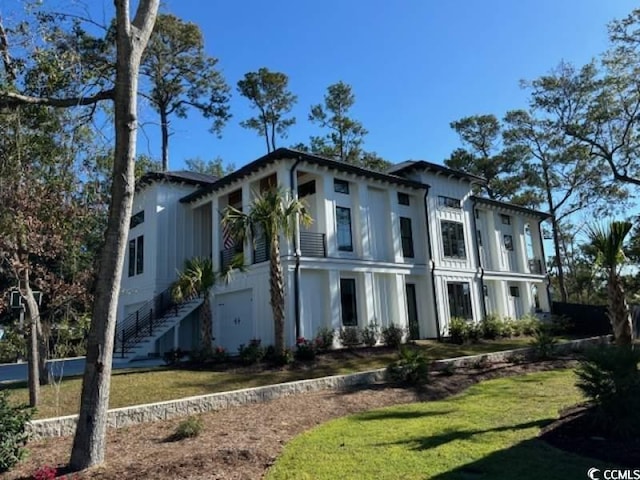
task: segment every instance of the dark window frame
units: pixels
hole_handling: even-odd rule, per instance
[[[341,321],[343,326],[348,327],[358,327],[357,297],[357,287],[355,278],[340,278]]]
[[[303,198],[309,195],[312,195],[316,193],[316,184],[315,180],[311,180],[302,184],[298,185],[298,198]]]
[[[342,194],[349,195],[350,193],[350,189],[349,182],[345,180],[334,178],[334,192]]]
[[[131,216],[130,221],[130,229],[132,229],[141,224],[144,223],[145,217],[145,212],[146,211],[142,210]]]
[[[451,197],[439,195],[438,198],[438,205],[441,207],[456,209],[462,209],[462,200]]]
[[[501,223],[505,225],[511,225],[511,216],[505,214],[501,214]]]
[[[504,234],[503,237],[503,242],[506,250],[510,251],[514,251],[513,236],[509,234]]]
[[[443,246],[443,257],[467,260],[467,255],[464,234],[464,227],[463,223],[459,222],[445,220],[441,220],[441,234]]]
[[[447,282],[447,294],[451,317],[457,317],[469,320],[473,320],[473,306],[471,296],[471,286],[469,282]],[[460,304],[457,300],[461,300]]]
[[[138,275],[144,274],[144,235],[141,235],[128,241],[128,277],[132,277]]]
[[[519,298],[520,296],[520,291],[518,286],[511,286],[509,287],[510,291],[510,296],[513,297]]]
[[[410,206],[410,195],[402,192],[397,192],[397,198],[398,204],[408,206]]]
[[[351,213],[351,209],[347,207],[336,206],[336,238],[337,242],[338,250],[344,252],[354,252],[353,243],[352,220]],[[348,219],[348,242],[340,243],[344,240],[347,240],[345,237],[346,233],[346,229],[340,230],[341,222],[340,224],[341,217],[339,211],[343,211]]]
[[[402,247],[403,257],[408,258],[414,258],[414,249],[411,218],[400,216],[400,225],[401,243]]]

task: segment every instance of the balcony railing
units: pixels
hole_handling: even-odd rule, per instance
[[[530,273],[539,274],[543,274],[542,263],[540,259],[529,259],[528,261],[529,271]]]
[[[310,232],[300,232],[300,248],[302,256],[317,257],[326,257],[326,235],[322,233]]]

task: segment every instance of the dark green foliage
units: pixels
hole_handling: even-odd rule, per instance
[[[495,339],[501,337],[503,333],[504,329],[503,323],[501,319],[497,316],[493,315],[487,315],[482,321],[482,326],[483,338],[488,339]]]
[[[5,332],[3,337],[0,341],[0,363],[9,363],[16,362],[18,359],[26,357],[26,344],[24,336],[19,333],[17,329],[5,326],[4,328]]]
[[[26,430],[26,426],[33,416],[34,410],[26,406],[14,406],[9,403],[7,391],[0,391],[0,473],[7,472],[21,460],[25,453],[24,444],[25,446],[29,436]]]
[[[600,346],[586,351],[584,360],[580,364],[576,371],[578,378],[577,385],[593,404],[595,408],[594,420],[598,428],[616,437],[629,438],[637,438],[640,434],[640,373],[637,366],[640,361],[640,350],[627,346]]]
[[[427,383],[429,378],[429,367],[427,358],[419,351],[404,346],[400,348],[398,359],[387,367],[387,374],[391,380],[401,383],[418,386]]]
[[[468,322],[464,319],[458,317],[454,317],[450,319],[449,332],[450,338],[452,343],[461,344],[465,343],[469,339],[468,332]]]
[[[305,361],[311,361],[315,360],[316,354],[316,350],[314,342],[301,337],[296,340],[296,350],[294,356],[296,360]]]
[[[179,348],[176,349],[172,349],[167,351],[163,354],[163,360],[166,365],[172,366],[179,365],[184,357],[185,357],[188,353]]]
[[[333,342],[335,335],[335,330],[325,327],[321,327],[316,334],[314,341],[315,346],[317,350],[321,352],[329,350],[333,348]]]
[[[534,337],[530,344],[534,350],[535,357],[540,360],[546,360],[552,358],[555,352],[557,341],[553,334],[552,328],[546,325],[542,325],[534,332]]]
[[[383,342],[386,346],[396,348],[400,348],[405,334],[405,329],[394,324],[383,328],[381,333]]]
[[[261,339],[252,339],[248,345],[240,344],[238,351],[240,360],[243,364],[248,365],[252,365],[260,362],[264,358],[266,353],[265,349],[261,345]]]
[[[279,367],[287,365],[293,363],[294,358],[294,354],[291,349],[285,348],[281,353],[277,353],[275,346],[271,345],[266,348],[264,352],[264,361],[274,366]]]
[[[339,339],[343,347],[350,347],[358,345],[361,343],[360,332],[357,327],[342,327],[339,333]]]
[[[179,424],[171,438],[172,441],[177,441],[182,440],[188,438],[194,438],[200,435],[203,429],[203,424],[200,418],[193,416],[191,416]]]
[[[363,329],[361,333],[362,341],[366,346],[371,347],[375,346],[378,341],[380,335],[379,332],[379,328],[377,324],[373,323],[368,325]]]

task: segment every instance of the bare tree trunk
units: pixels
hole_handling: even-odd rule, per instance
[[[608,315],[613,329],[615,344],[622,346],[627,346],[631,345],[633,340],[631,316],[624,293],[624,289],[620,278],[614,270],[609,274],[608,291],[609,298],[608,311]]]
[[[30,407],[35,407],[39,404],[40,394],[40,387],[38,361],[38,352],[37,327],[27,308],[26,315],[26,323],[29,329],[28,368],[29,403]]]
[[[558,281],[561,298],[561,302],[568,302],[568,297],[565,278],[562,258],[561,256],[560,239],[560,235],[558,223],[554,215],[552,215],[552,231],[554,243],[555,259],[556,266],[558,271]]]
[[[212,337],[212,311],[209,296],[210,296],[209,292],[205,292],[202,306],[201,307],[200,319],[201,325],[201,347],[204,351],[208,351],[212,349],[213,338]]]
[[[168,120],[168,116],[164,107],[160,107],[161,128],[162,138],[162,171],[164,172],[168,171],[169,166],[168,151],[169,134],[168,130],[169,124]]]
[[[135,17],[130,23],[129,0],[115,0],[117,26],[116,41],[117,52],[115,102],[115,130],[116,134],[111,197],[105,241],[101,253],[95,285],[95,297],[88,340],[86,361],[81,398],[80,412],[69,465],[74,469],[84,469],[104,462],[108,405],[118,299],[135,184],[134,175],[134,164],[137,128],[137,95],[138,75],[141,56],[150,36],[158,10],[159,0],[140,0]]]
[[[270,264],[270,301],[272,308],[274,324],[274,346],[277,354],[280,355],[284,354],[284,324],[285,320],[284,307],[284,278],[280,255],[279,235],[275,234],[271,239]]]

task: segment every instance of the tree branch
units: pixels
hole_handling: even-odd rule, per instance
[[[102,100],[110,100],[114,99],[114,89],[100,91],[95,95],[83,97],[60,98],[44,97],[35,97],[12,92],[0,92],[0,109],[5,108],[14,108],[20,105],[39,105],[65,108],[67,107],[93,105]]]

